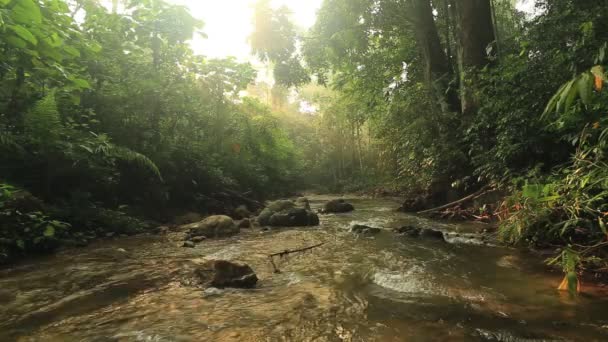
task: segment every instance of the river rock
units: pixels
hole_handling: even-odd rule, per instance
[[[353,205],[344,201],[344,199],[335,199],[326,203],[323,208],[322,212],[325,213],[344,213],[353,211],[355,209]]]
[[[210,287],[221,288],[231,287],[232,288],[253,288],[256,286],[258,279],[251,267],[245,264],[222,260],[212,260],[200,266],[195,270],[195,274],[202,286],[206,288]]]
[[[442,232],[438,230],[422,228],[420,232],[420,237],[425,238],[431,239],[435,239],[445,241],[444,237],[443,232]]]
[[[196,237],[192,237],[190,241],[194,242],[195,243],[200,243],[206,240],[207,238],[204,236],[194,236]]]
[[[352,226],[350,230],[352,233],[369,236],[374,235],[375,235],[381,232],[381,229],[377,228],[371,227],[364,225],[362,225],[356,224]]]
[[[262,226],[282,226],[286,227],[307,226],[315,226],[319,224],[319,220],[318,215],[309,210],[310,207],[307,199],[298,199],[297,203],[289,200],[281,200],[270,203],[260,214],[257,219],[257,222]]]
[[[413,226],[402,226],[404,227],[396,228],[394,231],[398,234],[399,234],[411,237],[416,237],[420,236],[420,233],[421,229]]]
[[[182,247],[189,248],[193,248],[195,247],[195,243],[192,241],[187,240],[186,242],[185,240],[182,246]]]
[[[211,216],[199,222],[183,226],[183,228],[187,230],[187,236],[191,238],[198,236],[204,236],[207,238],[215,238],[235,235],[239,233],[240,229],[230,217],[222,215],[214,215],[216,216]]]
[[[412,226],[405,226],[395,229],[396,233],[410,237],[419,237],[423,238],[440,240],[445,241],[445,238],[443,232],[434,229],[424,228],[420,228]]]

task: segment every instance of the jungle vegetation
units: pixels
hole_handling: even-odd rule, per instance
[[[260,200],[299,190],[346,192],[382,186],[410,197],[425,196],[438,204],[489,185],[505,192],[506,197],[496,214],[500,219],[500,237],[507,243],[562,249],[558,258],[572,279],[582,268],[604,269],[608,213],[608,98],[604,90],[608,32],[608,0],[537,0],[535,13],[520,12],[515,0],[324,0],[314,26],[306,31],[293,24],[287,7],[275,8],[269,0],[259,0],[253,14],[252,54],[272,70],[274,82],[260,82],[252,65],[232,58],[212,59],[194,54],[188,42],[196,35],[204,34],[205,26],[185,8],[164,0],[115,0],[109,5],[96,0],[0,0],[0,259],[52,249],[76,236],[98,236],[108,232],[133,233],[185,211],[212,213],[228,210],[217,194],[238,193]]]

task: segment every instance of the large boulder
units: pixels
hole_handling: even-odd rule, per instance
[[[355,210],[354,206],[351,204],[344,201],[344,199],[335,199],[330,201],[325,204],[322,211],[325,213],[341,213],[350,212],[354,210]]]
[[[222,260],[213,260],[199,266],[195,270],[195,274],[200,284],[205,288],[211,287],[220,288],[253,288],[256,286],[258,279],[251,267],[245,264]]]
[[[214,215],[216,216],[211,216],[199,222],[183,226],[184,229],[187,229],[187,236],[191,238],[198,236],[203,236],[207,238],[213,238],[231,236],[239,233],[240,229],[230,217],[222,215]]]
[[[295,203],[289,200],[280,200],[269,203],[268,206],[257,216],[257,221],[261,226],[265,226],[270,225],[270,218],[276,213],[284,211],[291,209],[295,207]]]
[[[262,226],[282,226],[286,227],[307,226],[315,226],[319,224],[319,220],[318,216],[310,210],[308,200],[304,198],[300,198],[296,202],[288,200],[281,200],[270,203],[260,214],[257,219],[257,222]]]

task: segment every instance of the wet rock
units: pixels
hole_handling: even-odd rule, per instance
[[[420,228],[412,226],[404,226],[399,228],[395,229],[395,232],[402,235],[410,237],[419,237],[429,239],[433,239],[445,241],[444,235],[441,231],[433,229],[425,228]]]
[[[378,228],[371,227],[364,225],[363,225],[356,224],[352,226],[350,230],[352,233],[369,236],[379,234],[382,230]]]
[[[341,213],[350,212],[354,210],[355,210],[354,206],[351,204],[344,201],[344,199],[335,199],[326,203],[323,208],[322,212],[325,213]]]
[[[252,226],[252,224],[250,220],[251,219],[245,218],[238,223],[238,227],[241,228],[251,228]]]
[[[188,240],[183,243],[182,247],[189,248],[194,248],[196,246],[194,242]]]
[[[194,236],[196,237],[192,237],[190,241],[192,241],[194,243],[200,243],[206,240],[207,238],[204,236]]]
[[[230,217],[222,215],[214,215],[216,216],[211,216],[199,222],[183,226],[182,228],[187,230],[187,236],[191,238],[198,236],[204,236],[207,238],[213,238],[231,236],[239,233],[240,229]]]
[[[443,232],[442,232],[438,230],[422,228],[420,232],[420,237],[425,238],[431,239],[435,239],[445,241],[444,238]]]
[[[264,208],[258,217],[257,216],[257,221],[260,225],[265,226],[269,225],[271,216],[276,213],[291,209],[295,207],[295,203],[291,201],[287,200],[280,200],[269,203],[265,210]]]
[[[285,227],[308,226],[315,226],[319,224],[319,220],[318,215],[309,210],[309,206],[307,201],[300,200],[298,203],[287,200],[281,200],[270,203],[267,208],[265,208],[257,218],[258,223],[263,226],[281,226]]]
[[[219,289],[228,287],[233,288],[253,288],[256,286],[258,279],[254,271],[248,265],[224,260],[212,260],[200,266],[195,270],[195,274],[200,284],[206,288],[210,287],[221,288]]]
[[[416,237],[420,236],[421,229],[413,226],[402,226],[404,227],[396,228],[394,231],[398,234],[399,234],[411,237]]]

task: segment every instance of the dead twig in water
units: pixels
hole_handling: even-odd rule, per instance
[[[274,262],[274,257],[278,256],[281,258],[287,255],[295,253],[304,252],[321,246],[325,244],[325,242],[320,243],[315,245],[302,248],[293,250],[285,250],[281,252],[277,253],[270,254],[269,256],[270,262],[273,267],[274,274],[275,273],[280,273],[280,270],[279,270]]]

